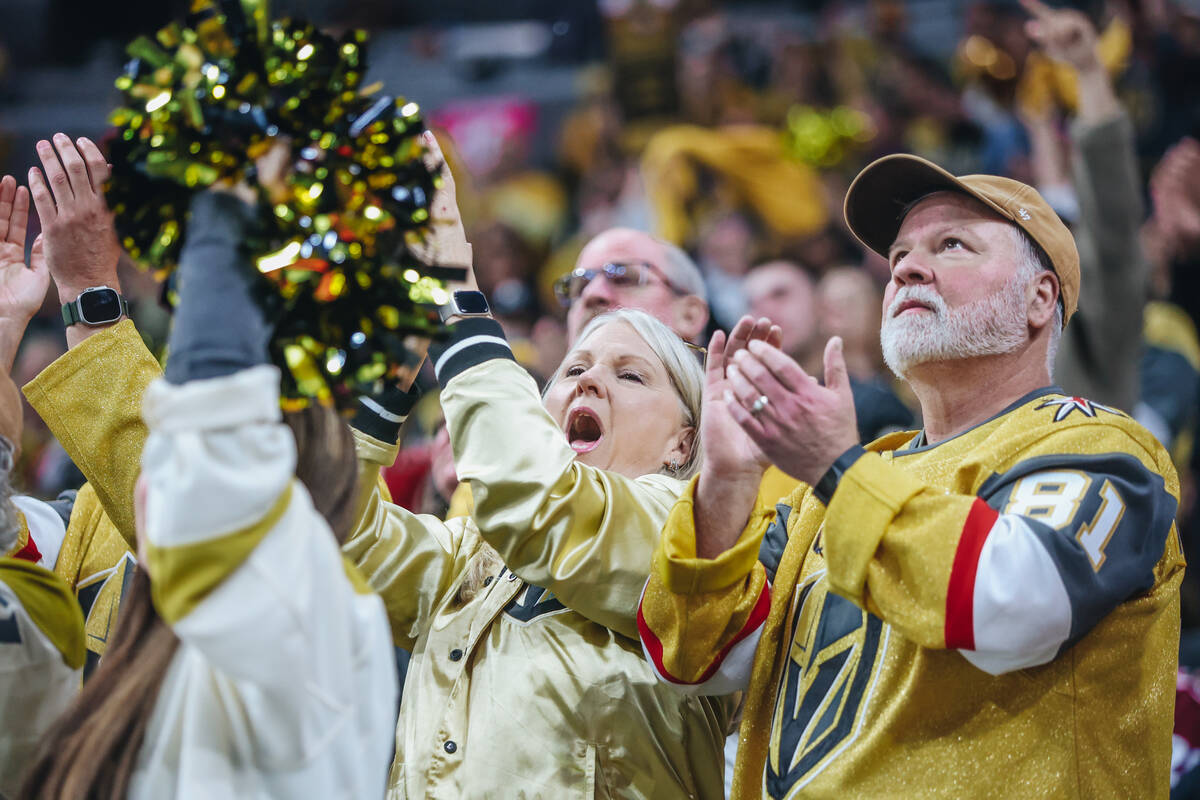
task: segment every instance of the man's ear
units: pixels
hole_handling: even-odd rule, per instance
[[[675,332],[688,342],[697,342],[707,325],[709,318],[709,309],[707,304],[699,297],[695,295],[688,295],[677,298],[674,303],[675,325]]]
[[[1037,331],[1052,323],[1054,318],[1060,292],[1060,288],[1057,275],[1047,269],[1039,272],[1029,288],[1028,324]]]

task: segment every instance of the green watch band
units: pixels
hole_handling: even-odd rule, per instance
[[[114,289],[106,286],[88,287],[73,301],[63,304],[61,311],[64,325],[69,326],[79,323],[91,326],[103,325],[115,322],[128,315],[129,306],[127,300]]]

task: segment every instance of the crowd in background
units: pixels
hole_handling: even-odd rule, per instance
[[[915,411],[915,404],[883,365],[878,339],[881,292],[889,266],[850,236],[839,207],[851,177],[874,157],[898,151],[917,153],[957,173],[1003,174],[1037,186],[1068,224],[1087,223],[1088,196],[1104,190],[1107,172],[1080,173],[1072,126],[1085,100],[1073,69],[1046,56],[1027,26],[1028,14],[1017,2],[963,0],[940,28],[915,18],[934,4],[893,0],[747,5],[685,0],[600,0],[551,8],[528,2],[517,10],[544,17],[548,44],[509,25],[497,29],[515,52],[525,43],[550,65],[570,61],[575,94],[568,108],[543,105],[535,88],[488,98],[425,97],[400,74],[376,74],[392,92],[413,93],[439,134],[454,172],[477,277],[522,364],[546,379],[567,351],[565,307],[553,288],[590,238],[614,225],[652,231],[688,250],[704,274],[712,315],[709,329],[728,328],[745,312],[771,316],[784,327],[785,348],[802,360],[833,334],[842,336],[851,377],[888,388]],[[1115,374],[1114,394],[1144,408],[1140,416],[1171,450],[1184,485],[1179,527],[1189,554],[1200,539],[1194,476],[1200,464],[1191,443],[1200,396],[1200,90],[1200,3],[1195,0],[1116,0],[1075,4],[1093,20],[1098,54],[1133,129],[1142,219],[1126,220],[1138,231],[1125,267],[1146,277],[1144,331],[1119,330],[1126,344],[1141,335],[1133,369],[1121,370],[1119,350],[1088,353],[1089,369]],[[418,510],[444,514],[457,481],[436,401],[421,404],[406,447],[386,476],[397,502]],[[295,4],[285,9],[339,25],[408,26],[411,57],[435,64],[472,44],[432,13],[405,12],[403,4]],[[20,478],[26,491],[47,498],[80,485],[83,477],[28,410]],[[12,376],[22,386],[66,349],[53,293],[23,342]],[[154,277],[125,262],[120,279],[139,329],[155,350],[165,342],[168,321]],[[171,11],[138,4],[145,16],[87,31],[76,15],[74,27],[45,33],[76,41],[66,57],[84,60],[98,33],[116,38],[152,28]],[[31,45],[13,41],[0,54],[0,102],[20,102],[22,66]],[[29,148],[0,112],[0,160],[6,172],[23,174]],[[1130,297],[1108,296],[1084,323],[1101,328],[1141,305],[1140,288]],[[1183,594],[1184,629],[1200,627],[1200,583],[1189,575]],[[511,52],[466,61],[482,80],[515,57]],[[91,5],[60,0],[46,5],[59,15]],[[1102,262],[1107,244],[1103,230],[1095,232]]]

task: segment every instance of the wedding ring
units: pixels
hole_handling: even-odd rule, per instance
[[[769,398],[764,395],[759,395],[759,397],[755,400],[750,409],[750,414],[757,415],[765,409],[769,403]]]

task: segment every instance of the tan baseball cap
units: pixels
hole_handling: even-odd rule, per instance
[[[1018,181],[993,175],[969,175],[957,177],[928,160],[910,154],[895,154],[878,159],[862,170],[852,183],[846,195],[844,211],[849,228],[864,245],[886,258],[899,230],[905,210],[912,203],[929,194],[939,191],[953,191],[966,194],[978,200],[1025,231],[1047,254],[1059,279],[1064,326],[1077,309],[1080,281],[1079,258],[1075,242],[1068,228],[1035,189]]]

